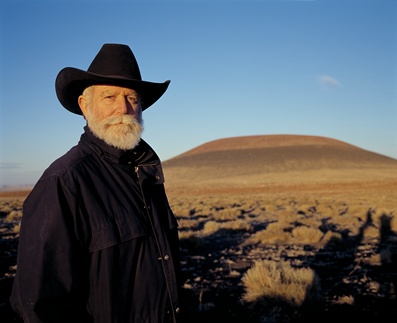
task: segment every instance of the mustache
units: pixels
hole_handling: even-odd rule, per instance
[[[132,129],[133,129],[139,125],[142,126],[142,118],[140,114],[136,117],[129,115],[118,115],[116,116],[111,116],[105,119],[100,122],[101,126],[107,129],[108,128],[113,125],[125,125]]]
[[[134,116],[128,115],[120,115],[116,116],[111,116],[101,121],[105,125],[112,125],[121,124],[132,125],[138,123],[136,122],[141,123],[141,118],[139,115],[136,119]]]

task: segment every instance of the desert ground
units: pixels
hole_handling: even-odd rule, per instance
[[[397,192],[395,184],[383,189],[374,187],[363,190],[359,187],[335,187],[330,191],[316,187],[290,191],[279,189],[277,193],[224,194],[219,191],[215,194],[171,199],[180,224],[183,265],[190,310],[195,312],[193,322],[223,322],[276,322],[393,322],[391,315],[396,308],[397,258],[397,228],[394,216],[396,211],[397,197],[390,192]],[[251,276],[251,285],[246,277],[250,270],[263,261],[268,264],[276,263],[282,266]],[[296,270],[295,277],[283,280],[282,271]],[[300,269],[309,269],[312,275],[308,283]]]
[[[165,163],[166,188],[170,203],[179,223],[183,285],[183,294],[186,322],[357,322],[395,322],[397,310],[397,161],[336,143],[317,141],[302,145],[302,138],[298,138],[299,149],[288,144],[283,148],[263,147],[263,142],[250,146],[243,143],[239,146],[236,142],[223,151],[213,146],[190,153]],[[27,192],[0,192],[0,232],[1,236],[0,273],[0,321],[5,322],[20,322],[9,307],[8,299],[16,269],[17,242],[23,202]],[[236,150],[250,156],[248,163],[255,172],[240,171],[242,161],[225,164],[225,160],[237,159]],[[272,151],[265,163],[252,156],[269,156],[263,150]]]
[[[395,217],[397,209],[397,183],[384,184],[380,182],[364,187],[351,185],[331,188],[321,187],[307,187],[300,191],[291,187],[283,189],[279,187],[276,192],[239,192],[223,190],[209,193],[197,192],[183,195],[179,192],[169,191],[170,203],[179,222],[180,228],[185,305],[189,322],[352,322],[394,322],[397,306],[396,292],[397,280],[397,225]],[[3,196],[0,201],[1,230],[0,297],[2,322],[19,322],[7,304],[16,265],[18,226],[22,213],[21,208],[24,196]],[[256,295],[244,278],[252,267],[261,261],[282,264],[286,270],[296,270],[295,283],[274,279],[272,287],[259,273],[254,282],[262,292]],[[298,270],[304,268],[313,272],[313,281],[304,281]],[[301,279],[305,291],[302,297],[298,289]],[[263,275],[278,274],[283,268],[279,268]],[[287,293],[277,293],[285,287],[289,289]]]

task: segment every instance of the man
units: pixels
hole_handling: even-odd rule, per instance
[[[138,65],[132,52],[128,46],[116,44],[104,44],[87,71],[71,68],[62,69],[56,80],[56,92],[61,104],[71,112],[84,115],[87,125],[79,143],[46,170],[24,203],[23,217],[20,235],[17,272],[11,297],[11,304],[26,322],[101,322],[105,323],[132,322],[176,322],[179,313],[178,292],[179,255],[177,223],[168,203],[163,184],[164,180],[159,158],[147,143],[141,139],[142,127],[142,112],[159,99],[167,89],[169,82],[157,83],[142,81]]]

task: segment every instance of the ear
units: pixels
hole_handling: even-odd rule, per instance
[[[81,94],[78,98],[78,103],[81,110],[85,119],[86,119],[86,117],[88,109],[88,101],[86,97],[82,95]]]

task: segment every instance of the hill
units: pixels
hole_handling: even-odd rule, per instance
[[[271,185],[292,185],[350,183],[382,181],[397,183],[397,160],[330,138],[314,136],[290,135],[264,135],[262,136],[251,136],[220,139],[206,143],[164,162],[163,165],[168,187],[198,187],[202,188],[241,187],[265,187]]]

